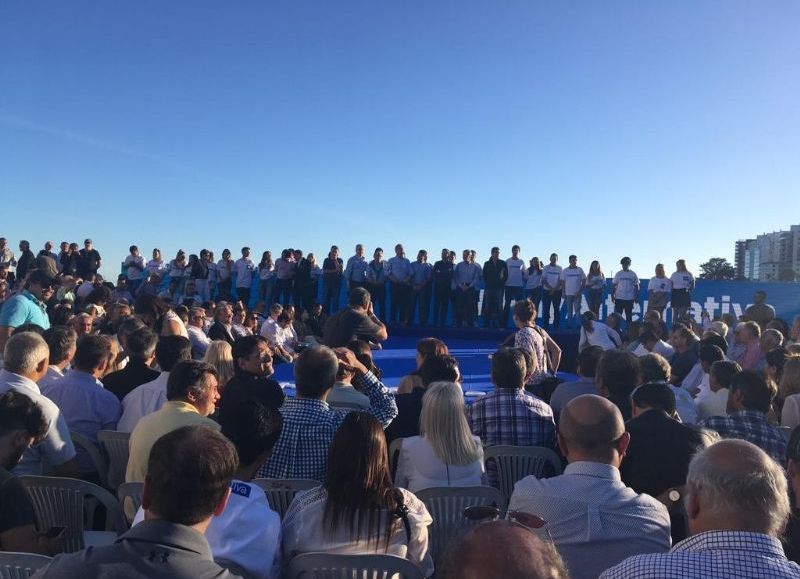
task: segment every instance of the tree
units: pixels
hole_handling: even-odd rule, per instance
[[[702,279],[720,281],[727,281],[734,280],[736,276],[735,268],[729,263],[727,259],[718,257],[711,257],[709,261],[700,265],[702,272],[698,277]]]

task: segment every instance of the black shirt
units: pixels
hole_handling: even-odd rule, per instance
[[[109,391],[116,395],[120,401],[130,392],[138,386],[155,380],[161,373],[147,366],[143,361],[131,359],[124,369],[112,373],[106,376],[102,380],[103,386]]]
[[[484,263],[483,270],[483,276],[486,289],[501,289],[503,288],[508,277],[508,269],[505,261],[498,259],[496,262],[490,259]]]
[[[323,343],[330,347],[343,347],[356,338],[369,340],[374,338],[375,334],[381,330],[381,326],[370,319],[365,312],[357,311],[351,307],[346,307],[330,317],[324,327]]]
[[[249,372],[239,370],[225,387],[220,400],[219,421],[223,424],[225,414],[233,409],[236,405],[249,398],[254,398],[266,405],[276,409],[280,407],[283,403],[285,396],[279,384],[275,381],[265,376],[258,376]]]
[[[443,289],[451,289],[451,284],[454,273],[454,266],[452,262],[443,260],[438,260],[433,267],[433,279],[436,286]]]
[[[388,443],[397,438],[403,438],[420,435],[419,422],[422,406],[422,399],[426,391],[424,388],[414,388],[410,393],[397,395],[395,396],[395,400],[398,410],[398,414],[385,431],[386,438]]]
[[[24,526],[35,524],[35,517],[32,505],[26,491],[17,478],[4,468],[0,467],[0,533]],[[0,544],[0,550],[5,550],[5,546]]]
[[[630,443],[620,469],[622,480],[638,493],[645,493],[655,497],[673,487],[685,485],[690,461],[693,455],[705,445],[700,432],[673,419],[662,410],[652,409],[627,422],[626,427],[631,437]]]
[[[671,363],[671,374],[673,378],[673,383],[678,384],[683,381],[693,368],[697,361],[697,356],[695,352],[691,347],[682,353],[675,353],[672,358]]]
[[[332,259],[334,258],[326,257],[323,262],[323,279],[327,282],[334,282],[341,281],[343,274],[343,260],[340,258]],[[336,273],[325,273],[325,270],[331,270],[336,268]]]
[[[99,252],[95,249],[87,250],[84,248],[79,251],[79,273],[82,277],[86,277],[90,273],[96,273],[101,259]]]

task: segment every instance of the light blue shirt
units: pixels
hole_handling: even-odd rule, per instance
[[[46,312],[46,305],[31,294],[27,289],[21,293],[13,297],[4,304],[0,310],[0,326],[15,328],[30,323],[35,324],[46,330],[50,328],[50,322]]]
[[[387,263],[387,274],[390,280],[394,282],[404,282],[409,281],[411,274],[411,265],[409,260],[404,257],[396,257],[396,256],[389,259]]]
[[[516,483],[509,505],[509,511],[518,510],[538,515],[548,523],[540,530],[543,538],[548,530],[558,550],[564,559],[573,579],[594,579],[605,570],[630,556],[645,553],[665,553],[671,546],[670,519],[666,507],[654,498],[644,494],[638,494],[623,483],[618,469],[611,465],[597,462],[577,461],[568,465],[561,476],[544,479],[529,476]]]
[[[411,266],[412,284],[415,285],[423,285],[430,281],[432,277],[432,265],[426,262],[420,262],[416,261],[411,263],[410,268]]]
[[[59,407],[70,431],[75,431],[97,444],[97,430],[115,430],[121,414],[121,404],[115,395],[104,389],[103,384],[87,372],[71,369],[61,379],[54,382],[48,387],[47,396]],[[88,457],[79,448],[78,461],[81,472],[92,471],[93,467]]]
[[[377,263],[374,261],[369,262],[367,270],[367,278],[370,283],[377,284],[384,283],[386,280],[387,263],[383,261]]]
[[[344,274],[346,280],[355,282],[364,283],[367,279],[367,270],[368,264],[364,256],[359,257],[355,255],[348,259],[348,260]]]
[[[43,458],[52,466],[58,466],[75,457],[75,450],[69,432],[67,424],[57,405],[49,399],[42,395],[37,384],[26,377],[4,370],[0,370],[0,394],[13,390],[27,396],[39,406],[49,427],[41,442],[25,451],[21,461],[13,470],[14,474],[21,475],[42,475]]]
[[[465,284],[474,289],[478,288],[480,282],[481,272],[481,268],[476,264],[462,261],[455,265],[452,284],[452,288],[454,289]]]

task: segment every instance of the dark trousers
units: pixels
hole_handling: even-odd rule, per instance
[[[536,308],[537,312],[541,311],[540,310],[540,305],[543,291],[541,287],[534,288],[525,290],[526,298],[532,302]]]
[[[432,287],[428,285],[420,291],[413,291],[413,303],[410,316],[410,320],[413,321],[414,317],[414,312],[418,310],[420,325],[427,325],[429,319],[431,298],[432,292]]]
[[[231,299],[232,279],[228,277],[227,279],[221,280],[218,285],[219,289],[219,299],[222,300],[228,301]]]
[[[275,301],[280,302],[285,306],[289,304],[292,298],[293,280],[291,279],[284,279],[286,280],[277,279],[275,287]]]
[[[560,325],[560,311],[562,295],[562,290],[551,292],[547,290],[543,290],[542,301],[542,319],[545,326],[549,325],[550,313],[550,307],[553,306],[554,314],[553,327],[558,328]]]
[[[236,292],[238,300],[242,301],[243,305],[247,308],[249,308],[250,296],[251,291],[250,287],[244,288],[237,287]]]
[[[595,290],[597,289],[589,289],[586,293],[587,301],[589,309],[598,316],[598,320],[600,316],[600,309],[602,304],[604,291],[603,289]]]
[[[335,280],[323,280],[323,305],[325,312],[329,315],[333,312],[338,311],[340,303],[341,283],[340,278]]]
[[[616,298],[614,306],[614,312],[621,315],[624,311],[625,318],[628,325],[632,322],[632,314],[633,310],[634,300],[623,300]]]
[[[511,302],[522,301],[524,293],[522,287],[510,286],[506,286],[505,289],[504,299],[503,316],[501,323],[501,327],[505,327],[508,325],[511,305]]]
[[[433,323],[437,326],[446,324],[448,307],[452,297],[452,291],[449,284],[444,285],[437,285],[434,287],[433,308]]]
[[[484,290],[483,299],[483,319],[484,327],[489,327],[494,328],[500,326],[500,319],[502,311],[503,295],[503,288],[488,288]]]
[[[377,316],[383,321],[386,322],[386,288],[384,283],[380,283],[376,284],[368,284],[367,288],[370,293],[374,311]]]
[[[402,323],[408,323],[411,297],[411,288],[408,284],[396,282],[390,282],[390,322],[395,323],[398,321]]]
[[[470,327],[474,326],[475,322],[477,292],[473,287],[466,290],[459,288],[456,290],[455,305],[455,318],[457,326],[466,325]]]
[[[273,297],[276,278],[272,277],[272,278],[264,280],[259,280],[259,300],[263,301],[268,307],[273,303]]]

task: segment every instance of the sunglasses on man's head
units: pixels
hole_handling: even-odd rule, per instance
[[[537,515],[521,511],[513,510],[507,512],[505,519],[535,533],[536,530],[544,528],[550,542],[553,542],[549,529],[546,528],[547,521]],[[472,521],[481,522],[487,522],[500,519],[501,510],[495,506],[471,506],[465,508],[463,512],[464,517]]]

